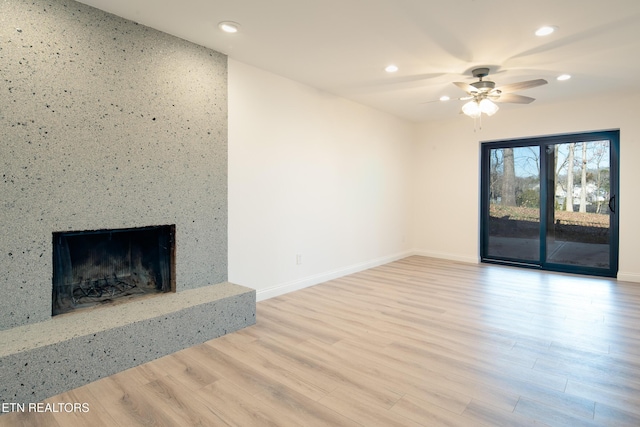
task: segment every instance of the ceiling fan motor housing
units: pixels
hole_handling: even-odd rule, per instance
[[[472,75],[480,81],[469,84],[479,90],[479,92],[486,93],[494,89],[495,87],[495,83],[491,81],[483,81],[482,79],[489,75],[490,69],[488,68],[477,68],[472,71]]]
[[[479,90],[477,91],[484,92],[488,92],[494,89],[495,87],[495,82],[491,81],[480,81],[469,84],[474,87]]]

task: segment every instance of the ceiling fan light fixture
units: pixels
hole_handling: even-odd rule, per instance
[[[495,103],[488,99],[485,98],[479,101],[474,99],[466,103],[462,106],[462,112],[466,115],[473,118],[479,118],[483,112],[485,114],[488,116],[492,116],[499,110],[499,107]]]
[[[450,97],[445,95],[443,97],[442,95],[439,99],[439,100],[444,102],[445,101],[449,101],[450,99]]]
[[[479,103],[475,100],[471,100],[463,105],[462,108],[462,112],[466,115],[473,118],[479,118],[481,114],[481,111]]]
[[[388,73],[394,73],[398,71],[399,69],[399,67],[393,64],[386,66],[385,71]]]
[[[499,108],[495,103],[490,100],[485,98],[481,100],[479,104],[479,108],[481,112],[487,114],[485,115],[491,116],[495,114],[499,109]]]
[[[567,74],[563,74],[557,77],[558,82],[559,81],[565,81],[571,79],[571,75]]]

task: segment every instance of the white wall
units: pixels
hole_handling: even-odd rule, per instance
[[[475,263],[479,258],[479,142],[485,141],[611,129],[621,129],[620,238],[620,260],[619,279],[640,282],[640,227],[635,220],[640,209],[637,186],[640,181],[640,169],[633,164],[640,156],[640,123],[634,115],[635,96],[615,95],[548,106],[534,104],[503,109],[496,115],[484,120],[482,130],[474,131],[473,120],[463,116],[431,123],[413,124],[230,59],[229,64],[229,281],[257,289],[258,299],[267,298],[415,253],[429,256]],[[302,254],[302,265],[296,265],[296,254]]]
[[[409,223],[413,193],[412,182],[415,126],[408,122],[236,61],[229,60],[229,281],[257,289],[257,299],[263,299],[406,256],[411,246]],[[296,257],[302,255],[302,264],[298,265]]]
[[[483,130],[475,132],[472,118],[460,116],[448,121],[419,125],[416,159],[419,165],[417,171],[415,205],[412,228],[416,252],[427,255],[477,263],[479,256],[479,159],[480,141],[486,141],[598,130],[621,129],[620,192],[620,250],[619,279],[640,282],[640,224],[636,219],[640,213],[640,168],[636,163],[640,158],[640,121],[637,114],[637,96],[619,95],[588,99],[550,106],[529,105],[503,109],[495,116],[483,120]]]

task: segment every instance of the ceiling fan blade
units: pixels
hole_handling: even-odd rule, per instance
[[[543,79],[535,79],[537,80],[532,80],[515,83],[509,84],[504,85],[496,88],[495,90],[498,90],[504,93],[513,92],[532,88],[540,86],[549,83]]]
[[[454,86],[455,85],[466,92],[470,94],[473,93],[477,93],[478,91],[478,89],[466,83],[460,82],[453,82]]]
[[[534,101],[536,99],[530,97],[514,94],[506,93],[508,94],[502,94],[498,97],[494,99],[493,97],[489,97],[492,101],[502,103],[528,104]]]
[[[462,97],[458,98],[452,98],[444,100],[442,99],[433,100],[420,102],[419,104],[422,105],[422,104],[439,103],[445,102],[451,100],[460,100],[464,101],[473,99],[476,98],[472,95]]]

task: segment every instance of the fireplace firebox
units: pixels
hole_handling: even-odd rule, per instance
[[[175,291],[175,225],[161,225],[137,228],[62,232],[53,232],[53,271],[52,316],[99,305],[119,302],[148,295]]]

